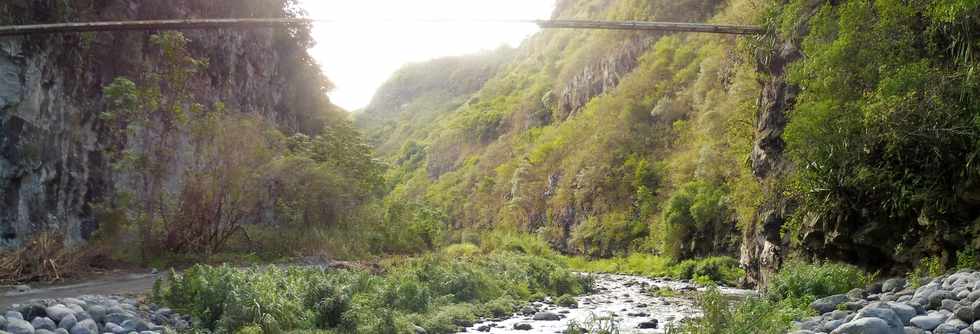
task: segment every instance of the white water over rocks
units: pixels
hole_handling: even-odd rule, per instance
[[[592,294],[577,297],[578,308],[571,308],[539,302],[531,305],[534,310],[526,309],[507,319],[497,319],[481,322],[467,329],[465,333],[477,333],[482,332],[519,334],[542,333],[562,333],[572,321],[582,324],[589,324],[594,317],[613,318],[621,333],[665,333],[665,328],[687,318],[699,316],[700,312],[689,297],[658,297],[647,291],[654,287],[679,291],[704,290],[692,284],[678,281],[621,275],[598,274],[596,278],[596,289]],[[754,291],[728,288],[721,288],[722,293],[734,296],[754,295]],[[656,328],[639,328],[642,322],[648,326],[656,321]],[[554,318],[556,314],[559,320],[533,320],[537,318]],[[530,325],[530,329],[517,329],[523,325]]]

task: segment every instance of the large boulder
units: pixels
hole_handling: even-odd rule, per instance
[[[94,320],[90,319],[86,319],[78,322],[71,330],[70,328],[70,334],[99,334],[99,326]]]
[[[6,326],[6,331],[12,334],[32,334],[36,331],[32,324],[24,320],[18,319],[13,319],[9,318]]]
[[[838,294],[818,299],[811,303],[810,307],[815,310],[820,314],[822,314],[834,311],[837,307],[839,305],[848,301],[849,301],[849,297],[845,294]]]
[[[902,278],[892,278],[885,281],[882,286],[882,291],[887,292],[893,292],[898,291],[905,288],[907,283],[906,279]]]
[[[904,328],[897,330],[889,325],[890,324],[883,319],[872,317],[857,319],[842,325],[832,332],[830,334],[904,334]]]
[[[78,323],[78,320],[74,314],[70,314],[60,319],[62,320],[58,323],[58,327],[63,329],[70,330],[74,325]]]
[[[45,312],[49,318],[56,322],[60,322],[64,317],[75,313],[70,309],[64,305],[58,304],[59,305],[50,306],[45,308]]]
[[[914,317],[911,319],[910,323],[916,327],[921,328],[925,330],[930,331],[934,329],[944,322],[949,317],[943,313],[935,312],[926,315],[922,315]]]
[[[891,330],[901,333],[904,331],[904,325],[900,317],[891,309],[883,306],[875,307],[870,306],[862,309],[856,314],[855,319],[870,318],[876,318],[884,320]]]
[[[54,321],[47,317],[37,317],[32,320],[31,323],[35,330],[42,329],[50,331],[58,328]]]

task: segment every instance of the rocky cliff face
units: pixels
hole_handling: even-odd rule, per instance
[[[648,37],[635,37],[623,42],[616,48],[608,51],[605,55],[587,66],[580,72],[565,83],[559,94],[557,116],[563,120],[582,108],[593,98],[616,87],[622,78],[637,66],[639,57],[643,54],[655,39]]]
[[[160,53],[148,41],[153,32],[119,32],[0,38],[0,247],[16,246],[40,230],[60,230],[73,242],[87,239],[98,226],[92,207],[113,193],[114,176],[105,151],[115,144],[98,115],[103,111],[102,88],[119,75],[138,80],[143,70],[160,65]],[[192,31],[184,33],[191,41],[189,48],[195,57],[209,59],[210,67],[192,79],[193,90],[199,100],[213,102],[222,101],[229,110],[263,115],[288,132],[314,132],[320,129],[314,111],[325,107],[321,89],[327,84],[306,52],[310,38],[303,28],[294,31],[259,29],[244,31]],[[288,1],[191,0],[178,3],[128,0],[63,2],[51,0],[16,0],[0,7],[0,20],[19,23],[191,17],[265,17],[290,15]]]
[[[792,165],[784,155],[785,144],[781,136],[787,124],[787,114],[794,105],[797,87],[786,83],[785,70],[788,65],[802,56],[795,42],[787,42],[775,48],[772,53],[764,56],[760,61],[759,71],[768,75],[763,87],[760,98],[760,111],[756,125],[756,138],[750,158],[752,171],[758,180],[763,183],[767,196],[756,213],[754,220],[743,233],[740,260],[747,273],[748,283],[764,287],[768,276],[775,272],[781,266],[789,247],[789,241],[780,229],[792,212],[794,206],[791,200],[782,196],[775,181],[791,169]]]

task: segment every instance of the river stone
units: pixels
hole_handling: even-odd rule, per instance
[[[59,329],[60,328],[67,329],[71,329],[78,321],[74,314],[69,314],[61,319],[61,320],[58,324]]]
[[[956,307],[958,306],[958,302],[956,300],[950,299],[946,299],[942,300],[940,308],[947,311],[954,312]]]
[[[881,319],[887,324],[890,330],[900,333],[904,326],[900,317],[891,309],[883,307],[874,307],[869,305],[869,307],[863,309],[856,314],[856,319],[868,318],[871,317]]]
[[[960,304],[955,307],[953,313],[957,318],[966,322],[973,322],[975,315],[974,309],[972,305],[964,305]]]
[[[946,320],[947,316],[943,314],[939,313],[930,313],[932,314],[917,316],[912,318],[910,322],[915,326],[929,331],[933,330]]]
[[[59,328],[52,333],[57,334],[70,334],[70,333],[67,329]]]
[[[7,322],[7,318],[4,316],[0,316],[0,329],[4,328]]]
[[[856,288],[851,290],[847,293],[848,298],[856,300],[861,299],[865,296],[865,292],[864,290],[859,288]]]
[[[815,310],[820,314],[822,314],[833,311],[835,310],[837,306],[850,300],[846,294],[838,294],[818,299],[811,303],[810,307]]]
[[[904,329],[904,333],[907,334],[925,334],[926,332],[925,330],[915,327],[910,326],[906,326]]]
[[[49,318],[56,322],[60,322],[65,316],[75,313],[73,311],[64,305],[59,304],[45,308],[45,312]]]
[[[882,285],[882,291],[889,292],[894,292],[902,289],[906,287],[907,281],[903,278],[892,278],[885,281]]]
[[[903,334],[905,329],[899,330],[892,328],[885,320],[875,317],[871,317],[867,318],[862,318],[843,324],[830,334]]]
[[[525,331],[530,330],[534,327],[531,326],[531,324],[525,323],[517,323],[519,324],[514,324],[513,328],[516,330],[521,330]]]
[[[940,285],[933,283],[928,283],[917,288],[913,294],[913,298],[923,298],[927,299],[932,294],[941,289]]]
[[[12,334],[33,334],[35,330],[32,324],[24,320],[18,319],[8,319],[8,322],[6,326],[6,331]]]
[[[820,329],[823,332],[829,333],[836,329],[845,323],[846,323],[846,321],[842,319],[838,319],[836,320],[831,320],[824,323]]]
[[[9,320],[14,319],[20,320],[24,320],[23,316],[20,312],[16,311],[7,311],[4,316]]]
[[[94,320],[90,319],[86,319],[78,322],[70,331],[70,334],[99,334],[99,329],[98,325]]]
[[[938,326],[932,330],[933,334],[957,334],[963,329],[967,328],[969,325],[958,319],[954,318]]]
[[[111,322],[119,324],[123,323],[127,320],[134,318],[135,317],[131,314],[119,312],[111,313],[105,316],[104,319],[105,322]]]
[[[977,320],[972,324],[970,328],[975,332],[980,332],[980,320]]]
[[[659,321],[656,319],[650,319],[650,320],[642,322],[638,324],[637,328],[642,329],[657,329],[659,325]]]
[[[130,331],[117,324],[109,322],[104,326],[104,330],[110,332],[114,334],[125,334],[130,332]]]
[[[53,320],[47,317],[36,317],[31,322],[32,326],[36,329],[40,329],[53,330],[58,327]]]
[[[149,325],[144,321],[137,319],[129,319],[119,324],[124,328],[131,331],[144,331],[149,329]],[[537,320],[539,319],[534,319]]]
[[[105,322],[105,318],[107,314],[106,308],[100,305],[91,305],[87,310],[92,319],[96,322]]]

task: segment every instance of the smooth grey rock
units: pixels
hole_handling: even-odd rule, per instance
[[[104,322],[111,322],[121,324],[128,320],[135,318],[135,316],[131,314],[122,312],[116,312],[108,314],[104,318]]]
[[[851,312],[842,310],[836,310],[834,311],[829,313],[829,317],[832,319],[837,320],[843,319],[849,315],[851,314]]]
[[[6,331],[12,334],[33,334],[35,330],[32,324],[24,320],[18,319],[12,319],[8,318],[8,322],[6,326]]]
[[[968,325],[960,320],[955,318],[945,323],[941,324],[932,330],[933,334],[959,334],[960,330],[965,329]]]
[[[7,322],[7,320],[5,316],[0,316],[0,329],[4,328]]]
[[[52,330],[59,328],[52,319],[47,317],[38,317],[31,320],[31,324],[35,329],[35,330],[39,329]]]
[[[971,329],[975,332],[980,332],[980,320],[977,320],[979,321],[975,321],[971,326]]]
[[[945,299],[941,301],[941,309],[953,312],[958,305],[958,301],[951,299]]]
[[[885,320],[874,317],[856,319],[842,325],[832,332],[832,334],[904,334],[904,327],[902,330],[898,331],[890,326]]]
[[[932,313],[932,314],[917,316],[911,319],[910,323],[917,327],[930,331],[934,329],[944,322],[949,317],[941,313]]]
[[[873,307],[869,305],[869,307],[863,309],[856,314],[856,319],[867,318],[871,317],[881,319],[886,322],[891,331],[896,332],[901,332],[904,326],[904,325],[900,317],[892,309],[881,307]]]
[[[803,330],[817,331],[821,328],[823,324],[822,317],[816,316],[817,317],[812,317],[804,320],[798,323],[798,327]]]
[[[70,333],[67,329],[59,328],[52,333],[57,334],[70,334]]]
[[[925,330],[915,327],[910,326],[906,326],[904,329],[904,333],[907,334],[926,334]]]
[[[105,322],[106,311],[105,307],[98,305],[92,305],[87,308],[88,313],[95,322]]]
[[[67,329],[71,329],[74,325],[78,323],[78,320],[74,314],[69,314],[61,319],[61,320],[58,324],[59,329],[60,328]]]
[[[857,288],[850,290],[847,294],[848,297],[855,300],[864,298],[864,297],[866,293],[863,289]]]
[[[45,312],[49,318],[56,322],[60,322],[65,316],[75,313],[73,311],[64,305],[59,304],[45,308]]]
[[[530,330],[533,328],[531,324],[525,323],[517,323],[519,324],[514,324],[513,327],[516,330],[520,330],[525,331]]]
[[[839,320],[831,320],[824,323],[821,327],[821,332],[827,332],[827,333],[831,332],[839,327],[845,323],[846,322],[842,319],[837,319]]]
[[[145,321],[137,319],[129,319],[124,321],[119,325],[124,328],[131,331],[144,331],[149,330],[149,325]],[[552,313],[558,319],[552,319],[554,320],[560,320],[560,317]],[[549,319],[534,319],[536,320],[553,320]],[[535,314],[535,318],[538,316]]]
[[[86,319],[78,322],[70,331],[70,334],[99,334],[99,326],[94,320],[90,319]]]
[[[954,309],[953,313],[957,318],[966,322],[973,322],[975,315],[974,309],[972,305],[966,305],[958,304]]]
[[[882,291],[888,292],[892,292],[904,289],[907,283],[906,279],[902,278],[892,278],[885,281],[882,285]]]
[[[20,312],[16,311],[7,311],[4,316],[9,320],[11,319],[24,320],[23,316]]]
[[[46,329],[36,329],[34,333],[35,334],[53,334],[55,333],[51,331]]]
[[[850,300],[846,294],[838,294],[818,299],[811,303],[810,307],[815,310],[820,314],[822,314],[833,311],[837,308],[837,306]]]
[[[128,330],[117,324],[109,322],[104,326],[104,330],[110,332],[114,334],[125,334],[130,332],[130,330]]]

